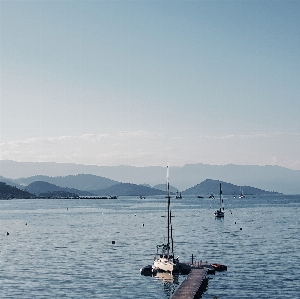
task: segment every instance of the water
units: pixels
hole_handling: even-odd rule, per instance
[[[166,218],[162,218],[166,210],[166,199],[161,197],[141,199],[132,197],[121,197],[116,200],[49,200],[35,199],[0,201],[0,298],[143,298],[169,298],[185,277],[180,275],[170,282],[154,277],[141,276],[138,269],[152,263],[156,245],[162,243],[166,234]],[[188,197],[179,200],[173,199],[171,204],[172,212],[173,233],[175,241],[175,256],[179,255],[181,261],[191,261],[191,254],[198,261],[206,261],[228,265],[228,271],[217,273],[210,276],[208,287],[202,298],[265,298],[299,298],[300,290],[299,270],[300,266],[299,216],[300,196],[278,196],[235,198],[225,196],[225,218],[220,220],[213,217],[213,212],[218,206],[219,200],[203,199]]]

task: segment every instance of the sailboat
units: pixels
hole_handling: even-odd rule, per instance
[[[169,166],[167,166],[167,207],[167,244],[163,244],[159,245],[156,246],[157,250],[156,255],[153,262],[152,269],[153,272],[157,271],[160,272],[168,272],[172,273],[178,271],[179,269],[179,263],[178,256],[176,259],[174,258],[173,245],[172,227],[171,220],[172,217],[171,212],[170,205],[169,170]],[[170,239],[171,241],[171,248],[170,245]],[[159,254],[159,250],[161,251]]]
[[[242,188],[240,186],[240,193],[239,198],[245,198],[245,196],[244,196]]]
[[[224,210],[224,208],[221,206],[223,206],[222,203],[223,205],[222,193],[221,182],[220,185],[220,209],[215,211],[214,213],[215,217],[220,218],[224,217],[224,212],[223,210],[222,212],[222,207],[223,209]]]
[[[182,199],[181,191],[180,193],[177,189],[176,196],[175,198],[178,199]]]

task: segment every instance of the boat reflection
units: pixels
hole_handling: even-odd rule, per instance
[[[169,272],[157,272],[154,276],[154,277],[162,282],[165,295],[165,298],[167,299],[171,299],[173,294],[174,294],[179,285],[179,275],[178,273],[174,274],[176,273],[173,274]]]
[[[159,279],[160,280],[164,282],[172,282],[174,281],[174,277],[172,273],[168,272],[157,272],[154,277]]]
[[[155,273],[154,277],[162,281],[163,282],[169,282],[175,284],[179,284],[178,278],[179,280],[179,273],[175,273],[173,274],[169,272],[158,272],[156,273]]]

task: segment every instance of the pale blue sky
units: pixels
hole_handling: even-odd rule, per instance
[[[0,0],[1,66],[1,100],[0,104],[1,122],[1,158],[19,161],[41,161],[68,162],[103,165],[183,165],[188,163],[278,165],[300,170],[300,79],[300,1],[210,1],[71,1],[28,1]]]

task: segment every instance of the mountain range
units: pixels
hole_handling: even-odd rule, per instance
[[[145,196],[166,195],[166,185],[161,184],[154,187],[127,183],[115,182],[112,186],[112,182],[106,178],[98,177],[96,179],[94,175],[84,174],[76,176],[56,177],[55,178],[51,177],[43,176],[44,181],[35,181],[35,179],[42,179],[38,176],[13,180],[6,179],[2,177],[0,179],[2,186],[8,189],[7,194],[3,191],[0,195],[0,197],[5,199],[18,197],[25,198],[44,197],[48,198],[57,197],[75,197],[106,196]],[[240,187],[232,184],[215,180],[208,179],[192,187],[187,189],[182,192],[183,195],[199,195],[218,194],[220,183],[222,184],[222,188],[223,194],[238,195],[240,191]],[[243,186],[244,194],[251,195],[256,195],[276,193],[248,186]],[[76,188],[70,188],[65,186],[75,186],[79,176],[81,179],[80,185]],[[100,183],[94,191],[95,186],[94,184],[90,184],[90,178]],[[170,185],[171,195],[174,195],[177,189]],[[17,181],[19,184],[19,188],[12,186]],[[54,181],[60,185],[49,183]],[[25,182],[30,183],[24,187]]]
[[[103,189],[113,185],[117,182],[139,185],[155,186],[159,184],[164,184],[166,179],[166,168],[158,166],[146,167],[122,166],[103,166],[66,163],[38,162],[20,162],[5,160],[0,160],[0,174],[6,179],[14,180],[15,186],[23,186],[28,185],[30,181],[46,181],[62,187],[73,188],[87,191],[92,190]],[[224,165],[188,164],[181,167],[174,167],[170,166],[170,183],[177,189],[182,191],[191,188],[207,179],[218,180],[224,182],[229,182],[237,186],[252,186],[259,189],[269,191],[273,191],[286,194],[300,194],[300,171],[277,166],[233,165],[234,164]],[[90,185],[89,187],[84,180],[83,174],[89,174],[95,177],[89,177]],[[100,187],[99,177],[106,178],[105,182],[101,180],[101,187]],[[86,189],[82,188],[86,185]],[[67,183],[68,178],[70,182]]]

